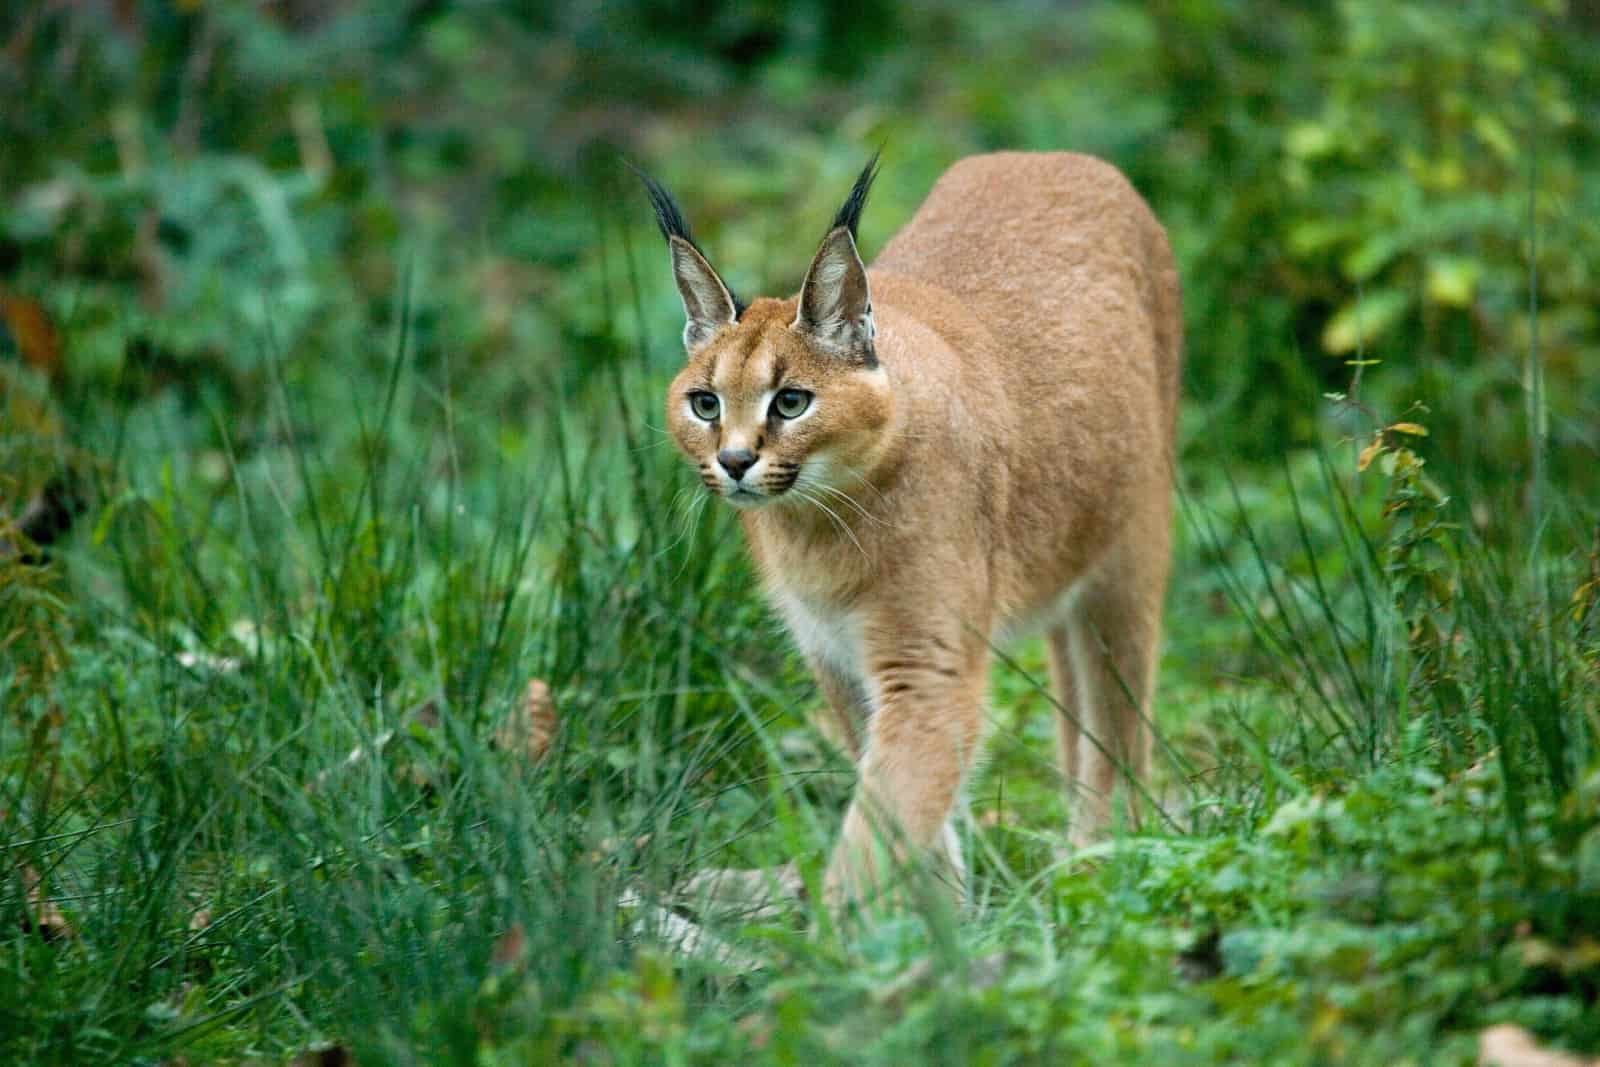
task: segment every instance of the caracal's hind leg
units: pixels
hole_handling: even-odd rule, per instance
[[[1158,544],[1147,543],[1120,554],[1090,579],[1067,626],[1070,664],[1082,737],[1078,736],[1071,841],[1077,847],[1103,837],[1113,821],[1113,795],[1121,792],[1128,800],[1129,826],[1137,826],[1139,799],[1147,793],[1152,739],[1150,719],[1167,571],[1165,537]]]
[[[1081,702],[1077,688],[1077,682],[1073,666],[1071,629],[1069,623],[1060,623],[1048,630],[1045,636],[1046,651],[1052,691],[1057,705],[1053,708],[1056,732],[1058,762],[1070,810],[1075,810],[1078,787]]]

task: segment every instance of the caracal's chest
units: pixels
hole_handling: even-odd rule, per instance
[[[883,594],[881,568],[873,560],[883,549],[867,531],[861,531],[860,541],[789,530],[764,521],[745,522],[746,541],[761,573],[768,601],[782,618],[798,647],[807,657],[854,681],[865,681],[864,623],[877,598]]]
[[[787,588],[778,587],[770,590],[771,598],[799,649],[809,658],[822,664],[836,673],[857,682],[864,682],[866,677],[863,628],[860,610],[849,608],[835,602],[819,601]]]

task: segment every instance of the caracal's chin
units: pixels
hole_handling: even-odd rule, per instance
[[[761,508],[773,503],[776,497],[762,492],[742,488],[716,494],[727,503],[738,510],[753,510]]]

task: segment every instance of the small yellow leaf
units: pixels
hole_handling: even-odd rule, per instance
[[[1387,427],[1392,431],[1399,433],[1415,436],[1428,436],[1429,432],[1426,428],[1419,424],[1410,422],[1398,422]]]
[[[1365,471],[1375,457],[1383,448],[1381,440],[1375,439],[1363,449],[1358,458],[1357,472]]]

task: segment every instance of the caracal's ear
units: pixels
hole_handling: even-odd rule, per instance
[[[794,328],[824,350],[870,366],[877,364],[873,343],[875,332],[866,268],[859,255],[855,239],[861,214],[877,170],[878,157],[876,153],[861,172],[843,206],[839,210],[811,265],[801,290]]]
[[[737,320],[744,307],[725,284],[695,243],[680,209],[672,197],[658,182],[629,164],[646,188],[662,235],[668,242],[675,281],[683,303],[686,317],[683,339],[686,350],[692,353],[707,343],[718,329]]]

